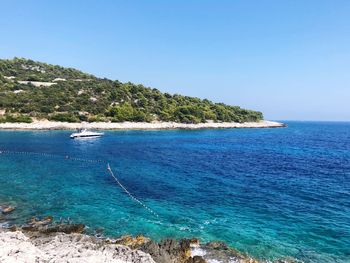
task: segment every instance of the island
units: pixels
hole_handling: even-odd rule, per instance
[[[72,68],[67,68],[22,58],[0,59],[0,129],[76,129],[80,128],[97,129],[191,129],[218,128],[261,128],[284,127],[284,123],[265,121],[261,112],[209,101],[209,100],[175,94],[163,93],[156,89],[149,88],[142,85],[129,82],[125,83],[115,80],[97,77]]]

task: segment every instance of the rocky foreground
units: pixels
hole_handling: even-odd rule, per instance
[[[231,262],[229,263],[258,262],[245,256],[230,248],[224,243],[220,242],[211,242],[200,246],[198,239],[183,239],[179,240],[171,239],[166,239],[158,243],[144,236],[125,236],[115,239],[98,237],[84,234],[85,226],[82,224],[72,224],[68,222],[53,223],[53,218],[50,216],[42,218],[33,218],[25,224],[20,226],[4,224],[0,231],[0,262],[24,262],[28,263],[49,262],[118,262],[171,263],[201,263],[210,262],[221,263]],[[14,207],[8,207],[0,206],[3,215],[13,211]]]
[[[55,226],[35,227],[31,229],[13,227],[9,229],[0,230],[0,262],[26,262],[30,263],[45,262],[114,262],[119,263],[123,262],[166,263],[194,263],[217,262],[243,263],[244,262],[258,262],[230,249],[223,243],[219,242],[212,242],[207,244],[200,248],[198,240],[180,239],[182,240],[166,239],[157,243],[143,236],[133,237],[129,236],[125,236],[118,239],[98,238],[80,233],[73,233],[76,231],[81,233],[81,225],[53,225]],[[194,255],[198,253],[203,255]]]
[[[85,235],[85,225],[81,224],[73,224],[69,221],[60,220],[60,222],[55,222],[51,216],[40,218],[33,218],[23,225],[12,225],[8,223],[9,218],[8,216],[15,208],[12,206],[4,206],[0,205],[0,262],[5,263],[19,262],[32,263],[61,262],[68,262],[81,263],[85,262],[98,263],[102,262],[129,263],[206,263],[258,263],[260,262],[229,247],[224,242],[211,242],[201,245],[199,240],[195,238],[191,239],[165,239],[160,242],[156,242],[144,236],[123,236],[115,239],[106,237]],[[279,263],[286,262],[297,262],[292,259],[274,261]]]
[[[138,250],[133,250],[126,246],[118,245],[108,245],[97,239],[86,235],[78,234],[69,234],[59,233],[52,235],[29,235],[19,231],[14,232],[0,232],[0,262],[47,262],[114,262],[118,263],[127,262],[138,262],[153,263],[155,262],[150,255]]]

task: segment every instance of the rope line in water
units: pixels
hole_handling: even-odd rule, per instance
[[[118,184],[124,191],[126,193],[127,193],[130,198],[141,205],[142,206],[149,212],[154,215],[154,216],[159,217],[159,215],[151,209],[138,199],[130,193],[118,179],[114,174],[108,162],[107,166],[107,170],[108,170],[110,174]]]
[[[51,158],[63,158],[69,160],[84,162],[91,163],[107,163],[107,162],[97,159],[89,159],[72,157],[68,155],[62,155],[45,153],[37,152],[16,151],[2,150],[0,150],[0,154],[16,154],[20,155],[20,154],[24,155],[28,155],[41,156]]]
[[[122,189],[131,199],[139,204],[149,212],[155,216],[159,218],[159,215],[132,194],[128,191],[128,190],[118,179],[115,175],[110,166],[108,162],[97,159],[89,159],[72,157],[68,155],[62,155],[45,153],[37,152],[15,151],[4,150],[0,150],[0,155],[3,154],[24,155],[29,155],[40,156],[48,158],[62,158],[66,160],[70,160],[75,161],[90,163],[102,163],[107,164],[107,169],[109,173],[117,183]]]

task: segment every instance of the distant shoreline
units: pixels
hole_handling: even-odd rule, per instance
[[[72,130],[79,129],[108,130],[157,130],[180,129],[186,129],[190,130],[197,129],[214,129],[237,128],[275,128],[286,127],[286,125],[279,122],[267,121],[239,123],[231,122],[224,122],[218,123],[210,122],[206,123],[190,124],[171,122],[153,122],[149,123],[143,122],[125,122],[117,123],[107,122],[77,123],[59,122],[43,120],[37,120],[30,123],[0,123],[0,130]]]

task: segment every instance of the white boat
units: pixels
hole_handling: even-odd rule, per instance
[[[104,135],[104,133],[95,132],[89,131],[87,129],[83,129],[79,130],[77,131],[79,132],[73,133],[69,137],[73,139],[78,138],[91,138],[100,137]]]

